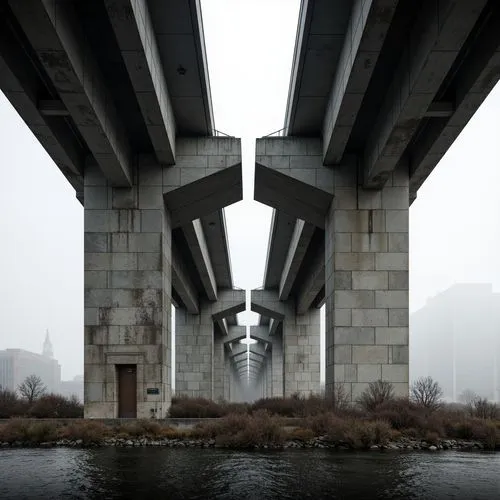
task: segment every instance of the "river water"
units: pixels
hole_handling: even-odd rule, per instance
[[[383,498],[420,499],[500,499],[500,453],[444,452],[381,453],[377,452],[353,453],[314,449],[265,452],[248,452],[200,449],[138,448],[109,448],[92,449],[0,449],[0,499],[70,499],[136,498],[141,499],[320,499],[324,498],[359,499]]]

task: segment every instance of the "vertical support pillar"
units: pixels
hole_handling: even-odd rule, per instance
[[[398,170],[394,172],[383,189],[379,191],[364,190],[358,181],[355,165],[335,170],[335,196],[326,218],[325,251],[326,329],[326,392],[332,392],[335,381],[342,383],[353,401],[357,400],[369,383],[381,379],[392,383],[397,394],[403,396],[408,394],[408,213],[409,204],[408,173]]]
[[[284,397],[284,369],[283,346],[282,336],[277,334],[273,337],[272,350],[272,397]]]
[[[266,365],[264,369],[266,370],[266,396],[264,396],[268,398],[272,397],[273,393],[272,389],[273,387],[273,383],[272,360],[272,351],[267,353],[266,360]]]
[[[137,404],[127,410],[127,415],[135,414],[138,418],[165,417],[170,403],[170,368],[171,362],[170,341],[171,289],[171,230],[170,217],[164,206],[161,182],[162,170],[160,166],[151,167],[147,178],[135,174],[132,188],[113,188],[96,166],[88,166],[85,173],[84,208],[84,386],[85,418],[115,418],[119,416],[119,390],[117,376],[119,365],[128,365],[135,372],[136,388],[128,387],[127,401]],[[158,186],[153,179],[160,179]]]
[[[320,309],[311,308],[303,315],[295,315],[293,300],[288,300],[286,308],[294,311],[286,314],[283,326],[283,340],[284,362],[284,397],[290,397],[294,392],[306,396],[320,391]]]
[[[216,334],[214,341],[213,371],[213,399],[216,401],[224,401],[224,378],[225,360],[224,339],[220,336]]]
[[[229,402],[231,397],[230,394],[230,385],[231,369],[231,365],[230,360],[226,352],[224,350],[224,374],[223,372],[224,380],[224,395],[223,397],[225,401]]]
[[[176,370],[175,374],[176,380],[176,393],[192,397],[213,398],[213,384],[214,324],[210,313],[200,303],[200,315],[189,314],[186,310],[179,308],[176,311]]]

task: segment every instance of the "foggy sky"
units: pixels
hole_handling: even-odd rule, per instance
[[[17,347],[41,353],[45,329],[49,329],[56,357],[62,365],[63,380],[83,372],[83,211],[71,187],[5,98],[0,92],[0,281],[0,349]],[[204,0],[202,2],[205,37],[216,129],[243,138],[244,200],[226,209],[226,216],[234,282],[236,286],[248,289],[262,285],[271,213],[271,209],[253,201],[254,139],[280,129],[283,125],[300,0]],[[500,112],[500,90],[497,86],[421,189],[410,210],[410,307],[412,311],[425,304],[426,299],[456,282],[490,282],[498,292],[500,283],[500,264],[497,256],[500,242],[500,197],[496,194],[500,181]],[[239,318],[245,322],[255,322],[256,314],[243,312]]]

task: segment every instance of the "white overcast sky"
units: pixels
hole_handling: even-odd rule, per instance
[[[83,209],[76,199],[73,190],[2,94],[0,92],[0,349],[16,347],[41,352],[45,329],[49,329],[64,380],[83,373]],[[280,129],[283,125],[299,6],[299,0],[202,0],[204,27],[216,128],[243,139],[244,183],[244,201],[227,208],[226,215],[235,286],[251,289],[262,285],[271,213],[271,209],[252,201],[253,183],[254,139]],[[426,299],[456,282],[490,282],[498,292],[500,283],[500,197],[497,193],[500,182],[500,90],[497,86],[421,189],[410,210],[410,306],[413,311],[425,304]],[[242,318],[250,322],[255,317],[247,312]]]

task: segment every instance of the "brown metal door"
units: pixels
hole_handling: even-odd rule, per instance
[[[118,383],[118,418],[136,418],[137,414],[137,398],[136,369],[136,365],[117,365]]]

